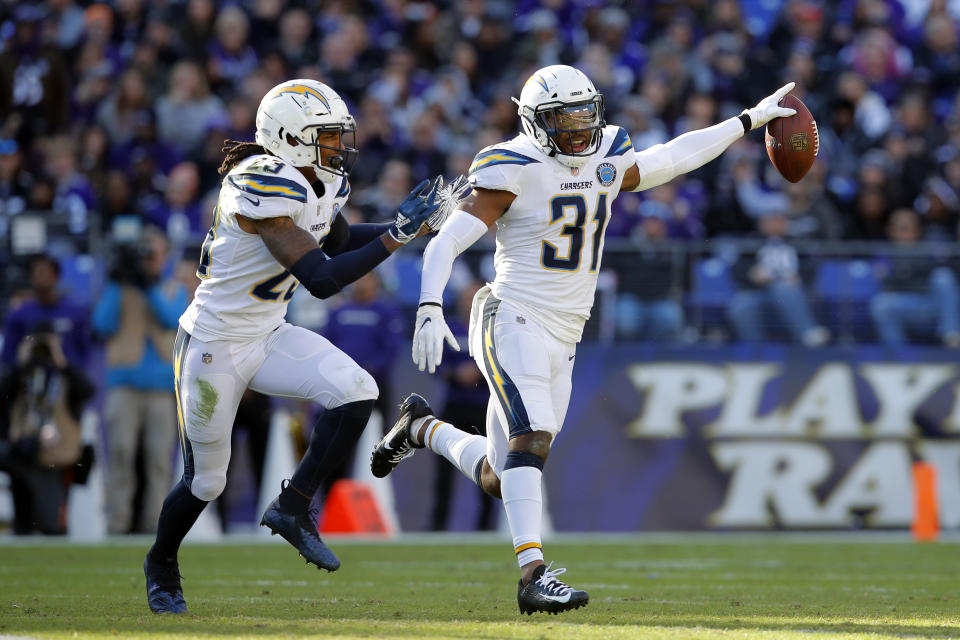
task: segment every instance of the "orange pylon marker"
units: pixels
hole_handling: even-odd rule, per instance
[[[327,497],[318,525],[318,530],[322,533],[353,534],[389,534],[389,528],[372,491],[365,483],[343,479],[334,483]]]
[[[915,541],[935,541],[939,534],[939,523],[937,509],[936,482],[936,474],[934,465],[924,462],[914,462],[913,467],[915,514],[911,531]]]

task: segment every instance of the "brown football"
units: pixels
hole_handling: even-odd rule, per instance
[[[787,94],[778,104],[783,107],[796,109],[796,115],[777,118],[767,124],[765,137],[767,153],[772,163],[783,176],[791,182],[797,182],[803,178],[812,166],[819,149],[819,137],[816,123],[810,112],[803,102],[791,94]]]

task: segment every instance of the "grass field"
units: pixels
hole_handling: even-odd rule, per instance
[[[519,616],[516,604],[516,569],[505,541],[478,544],[444,537],[417,543],[332,543],[344,565],[334,575],[306,567],[291,548],[277,544],[189,545],[180,553],[189,616],[154,616],[147,610],[141,565],[145,546],[0,545],[0,638],[23,636],[38,638],[523,638],[535,639],[680,638],[847,638],[960,637],[960,544],[867,543],[847,538],[657,536],[616,541],[586,538],[547,544],[548,557],[567,567],[570,584],[590,591],[590,606],[561,616]]]

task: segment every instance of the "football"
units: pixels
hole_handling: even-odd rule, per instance
[[[796,109],[796,114],[789,117],[776,118],[768,123],[765,136],[767,153],[774,167],[788,180],[795,183],[802,179],[810,169],[819,151],[819,137],[816,123],[809,110],[801,100],[789,93],[778,104],[783,107]]]

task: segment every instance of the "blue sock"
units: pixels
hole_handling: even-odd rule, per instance
[[[184,538],[198,518],[208,502],[202,500],[193,495],[184,478],[181,478],[165,499],[159,516],[156,541],[148,553],[151,563],[170,564],[176,561],[178,550]]]
[[[317,421],[312,433],[308,449],[289,482],[281,492],[279,499],[280,507],[289,512],[306,512],[312,497],[328,474],[350,454],[367,423],[374,407],[374,400],[364,400],[346,404],[324,411]]]

